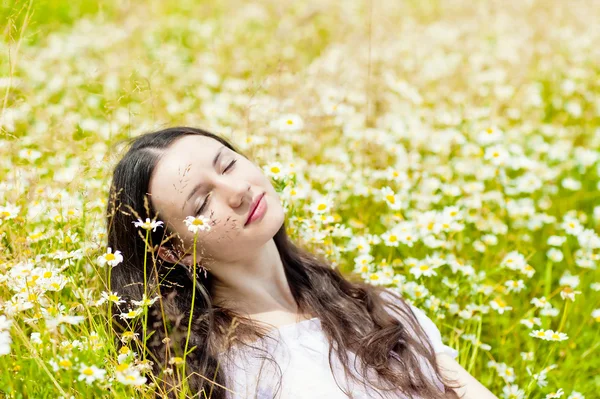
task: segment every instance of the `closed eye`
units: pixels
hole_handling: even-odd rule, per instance
[[[209,193],[205,200],[201,206],[197,211],[196,213],[196,217],[202,213],[204,209],[208,202],[208,200],[212,193]],[[227,172],[237,161],[238,160],[234,160],[224,169],[223,173]]]

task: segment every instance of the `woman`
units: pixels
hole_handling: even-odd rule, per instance
[[[174,396],[173,389],[182,378],[178,374],[178,362],[195,397],[226,398],[375,398],[490,398],[496,398],[456,362],[457,352],[442,343],[439,330],[423,312],[409,305],[394,291],[347,279],[321,259],[291,243],[286,233],[283,209],[276,191],[261,169],[222,138],[201,129],[177,127],[146,134],[134,139],[129,150],[115,167],[107,212],[108,246],[124,253],[123,263],[111,270],[110,287],[128,301],[113,309],[113,322],[119,332],[134,329],[137,334],[150,336],[141,354],[152,361],[157,384],[163,395]],[[141,327],[133,327],[118,315],[132,308],[131,301],[141,301],[145,292],[148,298],[161,297],[150,306]],[[161,220],[141,229],[137,219]]]

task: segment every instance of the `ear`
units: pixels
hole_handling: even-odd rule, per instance
[[[182,259],[171,247],[160,246],[157,251],[158,256],[165,261],[171,263],[175,264],[179,263],[187,266],[191,266],[193,262],[193,258],[192,255],[185,255]]]

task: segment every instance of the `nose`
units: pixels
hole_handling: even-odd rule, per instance
[[[252,195],[250,191],[251,185],[247,183],[236,180],[231,180],[227,182],[226,181],[225,185],[229,192],[228,198],[229,204],[232,208],[237,208],[243,205],[244,201],[245,201],[250,205],[252,201]]]

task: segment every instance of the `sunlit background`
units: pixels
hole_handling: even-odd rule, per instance
[[[139,339],[130,339],[126,350],[117,351],[107,324],[107,302],[119,300],[101,277],[119,248],[106,248],[104,217],[111,169],[124,151],[118,141],[164,127],[182,125],[199,127],[226,137],[261,166],[279,192],[286,211],[290,236],[347,273],[396,290],[434,319],[446,343],[459,351],[458,362],[500,398],[596,398],[600,387],[600,275],[597,268],[600,255],[600,2],[594,0],[486,1],[463,0],[223,1],[18,0],[1,3],[0,103],[0,397],[154,397],[147,364],[138,357]]]

